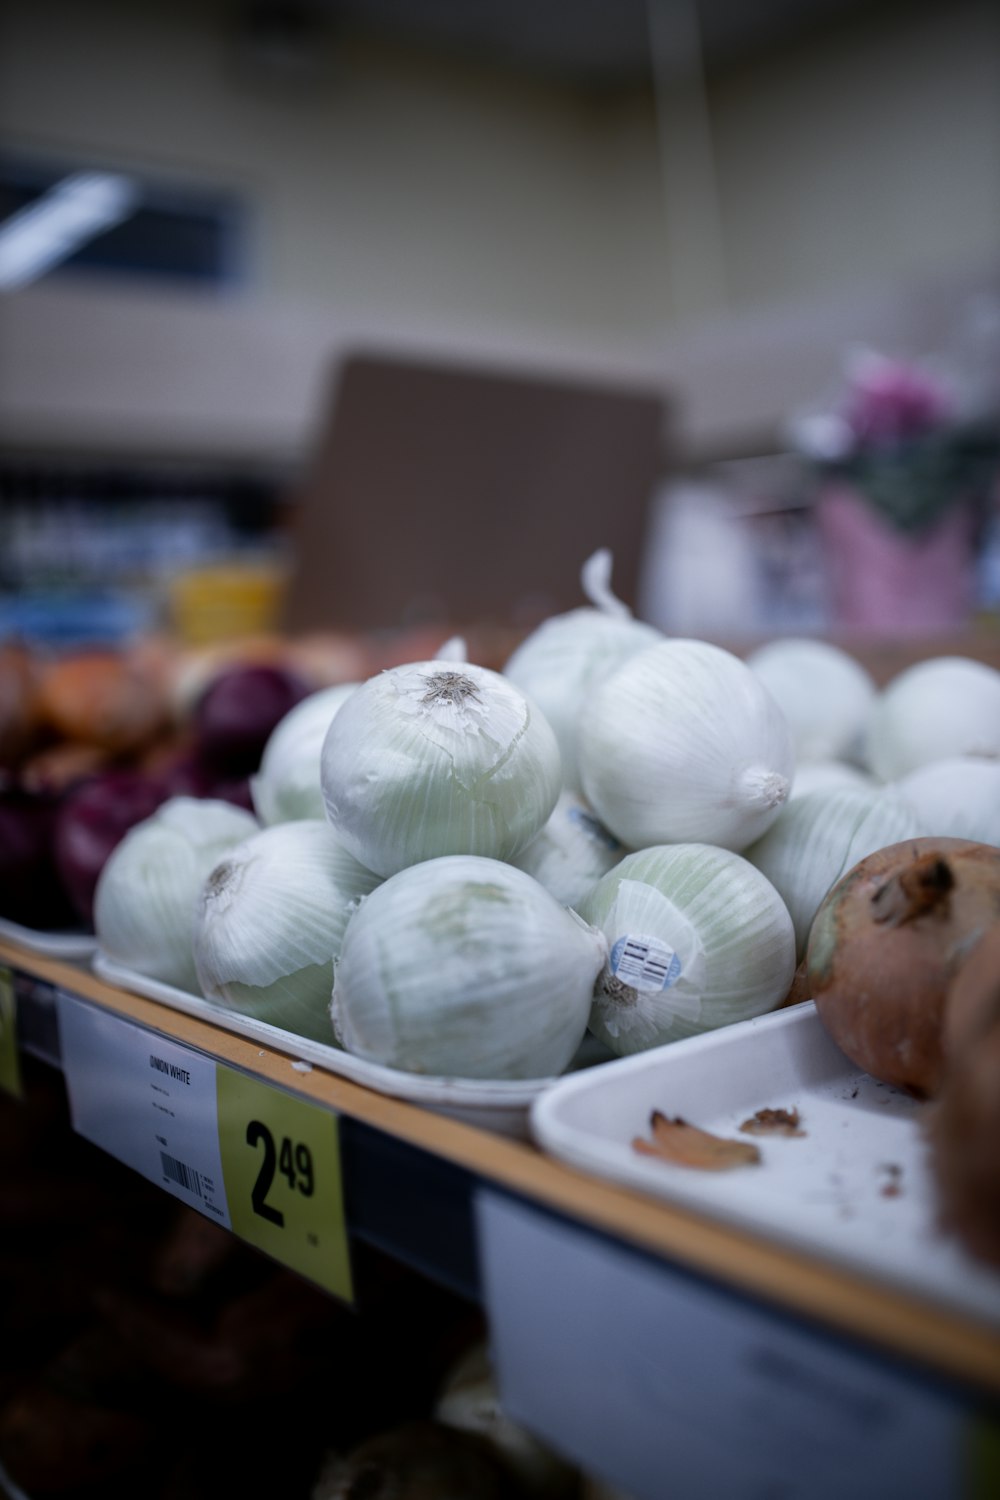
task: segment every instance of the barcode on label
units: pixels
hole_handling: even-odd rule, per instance
[[[201,1176],[197,1171],[170,1155],[161,1151],[160,1155],[163,1172],[167,1178],[200,1198],[203,1194]]]
[[[657,982],[661,985],[666,976],[668,968],[668,961],[665,956],[650,951],[649,946],[640,940],[629,938],[618,961],[617,975],[626,982],[635,983],[644,979],[648,982]]]
[[[618,940],[613,947],[611,957],[612,971],[619,980],[637,989],[649,991],[659,991],[675,983],[680,974],[681,966],[679,957],[674,950],[657,938],[629,935]]]

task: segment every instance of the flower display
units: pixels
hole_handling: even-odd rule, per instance
[[[791,443],[825,481],[836,480],[848,485],[896,531],[912,534],[925,532],[957,505],[980,506],[996,473],[1000,452],[1000,423],[981,413],[969,415],[960,400],[957,382],[931,362],[905,361],[866,349],[848,355],[842,388],[833,404],[797,415],[791,425]]]

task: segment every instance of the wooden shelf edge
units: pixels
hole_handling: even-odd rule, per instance
[[[593,1177],[549,1157],[531,1143],[497,1135],[314,1068],[308,1072],[293,1069],[293,1056],[105,983],[86,966],[44,956],[0,941],[0,962],[103,1006],[107,1009],[469,1171],[480,1182],[502,1188],[663,1260],[865,1345],[885,1357],[911,1365],[915,1371],[977,1387],[990,1397],[1000,1397],[1000,1335],[955,1311],[932,1304],[902,1289],[688,1210]]]

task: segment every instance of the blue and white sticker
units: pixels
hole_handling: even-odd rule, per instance
[[[618,939],[611,948],[610,965],[612,972],[621,982],[641,991],[658,992],[669,988],[676,983],[681,974],[681,960],[676,951],[657,937],[629,934]]]

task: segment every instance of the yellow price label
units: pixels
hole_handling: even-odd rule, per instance
[[[23,1097],[23,1090],[17,1041],[16,1018],[16,1003],[12,970],[0,965],[0,1088],[18,1098]]]
[[[229,1215],[233,1231],[260,1250],[317,1283],[336,1296],[349,1302],[353,1296],[348,1239],[344,1210],[337,1115],[226,1066],[218,1066],[216,1076],[219,1143]]]

